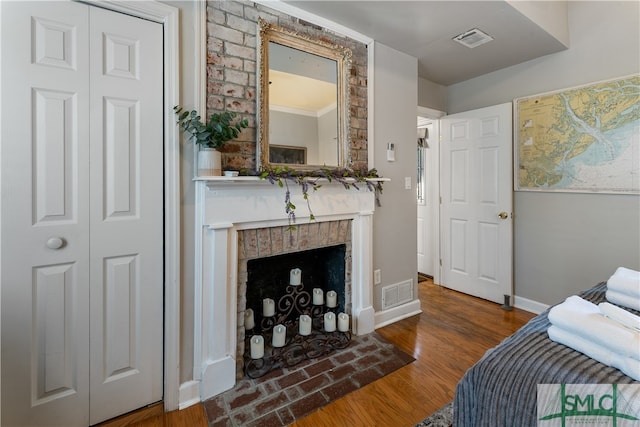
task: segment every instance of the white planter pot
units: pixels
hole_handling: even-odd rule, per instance
[[[198,154],[198,176],[222,176],[221,158],[221,154],[218,150],[211,148],[201,148]]]

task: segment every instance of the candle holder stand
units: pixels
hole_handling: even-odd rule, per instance
[[[301,285],[287,285],[285,295],[278,301],[276,313],[272,316],[262,318],[259,328],[248,329],[245,336],[244,370],[246,375],[251,378],[258,378],[275,369],[293,366],[305,360],[319,357],[349,346],[351,339],[351,334],[349,330],[328,332],[324,330],[324,314],[337,308],[312,303],[311,295]],[[257,334],[264,336],[264,355],[260,358],[251,358],[251,337]],[[277,347],[272,346],[273,328],[280,324],[286,326],[286,338],[283,346]],[[299,330],[299,319],[302,314],[311,317],[311,332],[307,335],[300,335]]]

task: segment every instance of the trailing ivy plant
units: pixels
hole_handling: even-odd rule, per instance
[[[278,166],[264,169],[259,175],[261,179],[265,179],[274,184],[278,184],[281,188],[285,188],[285,211],[288,217],[289,229],[291,231],[295,230],[295,224],[296,216],[295,214],[296,206],[292,203],[289,183],[298,184],[301,188],[303,198],[306,202],[309,213],[310,222],[316,219],[311,208],[309,197],[310,190],[316,191],[320,189],[324,180],[331,182],[335,181],[341,183],[345,189],[352,189],[359,190],[362,184],[366,185],[369,190],[375,193],[376,204],[380,207],[380,195],[382,192],[382,181],[372,179],[380,177],[375,169],[367,170],[366,169],[360,170],[344,168],[325,168],[309,171],[296,170],[286,166]]]

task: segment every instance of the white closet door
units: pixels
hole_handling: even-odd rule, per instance
[[[28,426],[33,425],[84,426],[128,411],[162,398],[162,39],[161,26],[74,2],[0,2],[2,55],[1,86],[1,203],[2,381],[2,426]],[[154,32],[153,47],[118,29],[99,28],[104,14],[125,18],[127,30]],[[123,81],[134,65],[139,73],[128,78],[147,87],[141,91],[123,83],[100,83],[106,73],[118,74]],[[100,50],[88,45],[100,37]],[[144,150],[152,151],[148,160],[142,160]],[[141,30],[148,23],[155,28]],[[145,83],[150,73],[153,83]]]
[[[87,200],[89,185],[89,114],[88,7],[77,3],[32,2],[2,2],[2,47],[2,139],[1,143],[2,221],[2,423],[6,426],[51,425],[87,425],[89,398],[89,207]]]
[[[163,156],[162,25],[93,7],[90,12],[90,89],[91,157],[90,161],[91,283],[90,299],[91,321],[91,384],[90,395],[92,424],[162,399],[163,323]]]

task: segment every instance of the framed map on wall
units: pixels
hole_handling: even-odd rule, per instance
[[[573,88],[520,98],[514,100],[514,124],[515,148],[514,187],[516,191],[548,191],[629,194],[640,194],[640,74]]]

